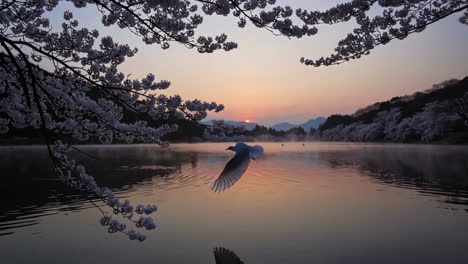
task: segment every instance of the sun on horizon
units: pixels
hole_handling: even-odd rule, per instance
[[[251,120],[247,119],[243,121],[246,123],[251,123]]]

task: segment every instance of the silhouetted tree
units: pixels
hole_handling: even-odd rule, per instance
[[[457,98],[453,99],[450,105],[450,109],[459,115],[462,120],[463,120],[465,125],[468,126],[468,92],[464,94],[464,95]]]
[[[316,134],[317,130],[316,128],[311,127],[309,130],[308,135],[310,136],[314,136]]]
[[[286,134],[291,135],[306,135],[306,130],[305,132],[304,128],[300,127],[293,127],[286,131]]]

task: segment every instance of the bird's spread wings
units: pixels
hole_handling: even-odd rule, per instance
[[[251,155],[250,157],[249,151],[241,151],[236,154],[225,166],[219,177],[216,180],[212,188],[213,191],[218,192],[224,191],[232,186],[238,181],[248,168],[250,161]]]
[[[215,264],[245,264],[241,260],[235,253],[228,249],[222,247],[218,247],[214,249]]]

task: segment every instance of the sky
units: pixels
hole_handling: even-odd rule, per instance
[[[266,125],[271,125],[281,122],[302,123],[312,118],[334,114],[350,114],[361,108],[373,103],[431,88],[433,84],[452,78],[462,78],[468,75],[468,27],[458,22],[460,14],[456,14],[430,26],[421,33],[411,35],[403,41],[396,40],[387,45],[378,47],[368,56],[341,65],[317,68],[303,65],[298,61],[302,57],[314,59],[332,54],[337,42],[353,29],[354,21],[332,26],[321,26],[317,35],[300,39],[291,39],[275,36],[269,32],[250,25],[243,29],[238,28],[235,19],[231,17],[209,16],[204,18],[204,23],[197,33],[214,36],[226,32],[230,41],[236,41],[240,46],[236,49],[228,52],[220,51],[210,54],[202,54],[172,42],[171,49],[163,50],[158,46],[144,45],[139,38],[115,27],[107,28],[100,26],[100,16],[91,8],[74,11],[75,17],[82,21],[81,25],[99,29],[101,36],[112,35],[115,40],[127,43],[133,47],[138,47],[139,51],[134,57],[128,59],[119,69],[135,78],[144,77],[150,72],[155,74],[157,78],[171,81],[171,86],[164,94],[179,94],[185,99],[198,99],[225,104],[225,110],[219,113],[209,115],[207,119],[249,120]],[[280,0],[278,4],[287,4],[293,7],[311,10],[323,10],[343,1],[316,1],[298,0],[294,1]],[[67,9],[67,6],[62,6],[58,11]]]

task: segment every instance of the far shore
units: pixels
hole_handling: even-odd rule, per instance
[[[447,139],[431,142],[406,142],[384,141],[333,141],[319,140],[307,137],[300,139],[293,139],[277,138],[273,140],[265,140],[254,138],[244,138],[243,140],[239,140],[228,138],[221,140],[205,140],[198,138],[183,140],[172,140],[168,142],[171,144],[185,144],[208,143],[224,143],[237,142],[260,143],[262,142],[275,143],[344,143],[385,144],[396,144],[419,145],[458,145],[463,146],[468,144],[468,140],[461,140],[459,141]],[[46,146],[45,141],[41,138],[12,137],[8,138],[0,138],[0,146]],[[102,144],[96,141],[97,142],[74,142],[73,145],[80,145],[84,146],[91,145],[150,145],[152,144],[138,143],[133,143],[129,144],[124,142],[117,142],[110,144]]]

